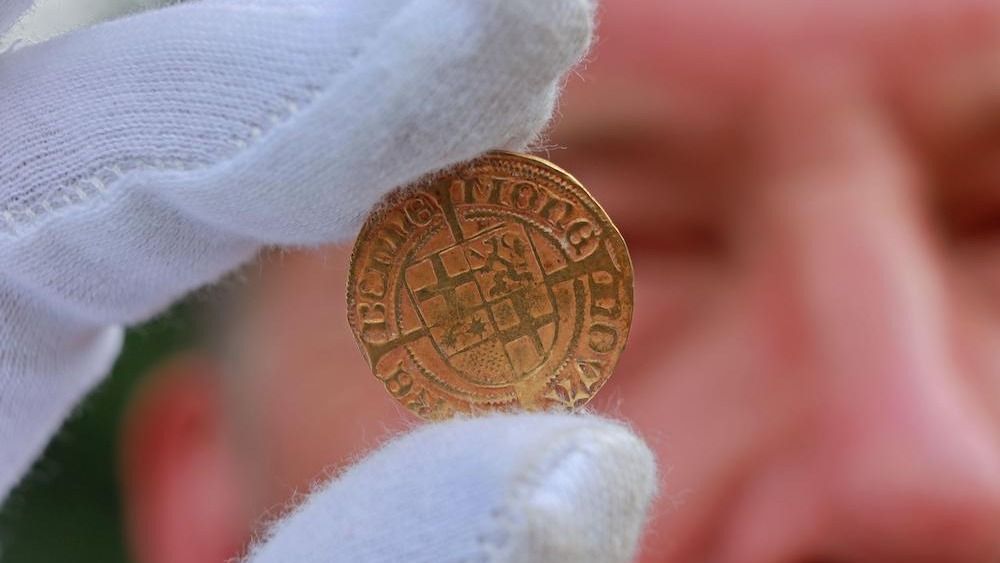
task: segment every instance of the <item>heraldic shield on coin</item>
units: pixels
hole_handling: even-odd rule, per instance
[[[633,271],[625,243],[601,207],[572,176],[543,159],[514,153],[494,152],[394,194],[365,222],[352,254],[348,284],[348,319],[372,371],[391,395],[422,418],[439,419],[458,413],[476,414],[490,411],[576,409],[591,399],[610,376],[627,338],[633,310]]]

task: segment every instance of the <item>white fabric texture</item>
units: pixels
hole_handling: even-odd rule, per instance
[[[33,0],[0,0],[0,20],[6,19],[11,20],[15,19],[11,11],[4,15],[2,5],[6,2],[14,1],[24,6],[32,6],[5,32],[0,29],[0,53],[12,49],[43,41],[72,30],[129,13],[151,8],[153,3],[166,0]]]
[[[2,35],[20,19],[28,8],[32,5],[32,0],[0,0],[0,35]]]
[[[620,425],[594,417],[563,415],[521,415],[492,417],[430,425],[394,441],[340,477],[316,490],[298,509],[275,525],[265,543],[253,547],[247,563],[299,562],[520,563],[535,561],[585,563],[630,562],[656,480],[654,458],[645,444]]]
[[[0,57],[0,343],[0,498],[7,493],[77,401],[107,372],[120,346],[122,325],[147,319],[187,291],[214,280],[252,256],[262,244],[313,244],[345,238],[355,233],[363,216],[386,191],[493,147],[520,147],[534,137],[550,116],[561,75],[581,57],[590,39],[592,7],[581,0],[207,0],[140,14],[81,30]]]
[[[209,283],[253,256],[262,245],[313,245],[353,236],[366,212],[390,189],[493,148],[522,148],[540,132],[551,115],[562,77],[583,55],[591,39],[594,0],[204,0],[122,18],[0,55],[0,496],[3,500],[73,407],[108,371],[121,346],[122,326],[147,319],[193,288]],[[457,421],[428,427],[396,441],[317,492],[254,549],[251,561],[627,561],[632,555],[655,481],[652,456],[639,439],[618,425],[589,416],[528,415]],[[0,0],[0,30],[14,22],[29,2]]]

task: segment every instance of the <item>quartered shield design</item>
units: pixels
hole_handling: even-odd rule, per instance
[[[515,382],[530,374],[547,360],[556,339],[557,321],[555,301],[551,290],[545,284],[536,249],[524,226],[520,223],[506,222],[491,227],[455,245],[443,249],[416,262],[405,271],[405,283],[440,354],[453,368],[477,385],[504,386]]]

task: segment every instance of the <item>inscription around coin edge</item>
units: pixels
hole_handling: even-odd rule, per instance
[[[470,412],[510,408],[576,408],[588,402],[610,376],[628,336],[633,304],[631,265],[623,239],[599,205],[571,175],[538,158],[509,153],[490,153],[478,160],[456,168],[418,186],[398,191],[365,223],[352,254],[348,290],[348,318],[362,352],[388,392],[420,416],[439,419],[458,411]],[[458,390],[432,369],[422,364],[411,346],[419,339],[434,340],[426,331],[399,332],[391,341],[390,312],[383,301],[395,288],[397,300],[411,264],[397,264],[400,250],[413,241],[413,230],[427,229],[425,237],[433,237],[430,227],[440,218],[459,244],[465,236],[457,208],[472,202],[494,212],[504,207],[522,214],[534,208],[537,217],[564,234],[566,257],[579,264],[603,249],[612,270],[582,271],[561,281],[573,285],[572,308],[589,309],[583,318],[575,317],[573,341],[568,345],[567,354],[547,377],[531,376],[534,381],[529,397],[518,393],[515,385],[501,386],[502,392],[483,393],[481,388]],[[570,202],[551,192],[547,201],[535,201],[543,190],[533,178],[540,178],[570,194]],[[507,175],[494,174],[487,187],[475,173],[491,167]],[[585,340],[590,352],[579,354],[584,319],[590,320]],[[398,350],[405,350],[405,358],[382,365],[386,356]],[[402,328],[402,307],[395,306],[396,331]],[[430,194],[447,192],[448,200],[441,206]],[[573,216],[573,203],[583,206],[587,216]],[[446,388],[450,394],[428,387],[431,380]],[[545,285],[551,294],[551,286],[545,278],[535,285]],[[461,202],[451,198],[460,194]]]

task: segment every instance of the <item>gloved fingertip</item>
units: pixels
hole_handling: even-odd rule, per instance
[[[581,418],[581,425],[563,433],[538,463],[536,469],[529,469],[524,480],[524,494],[515,495],[510,511],[520,519],[510,525],[520,529],[509,534],[523,538],[506,560],[605,562],[630,562],[636,551],[649,506],[657,490],[657,473],[654,455],[642,440],[622,424],[593,417]]]
[[[549,33],[547,49],[553,56],[552,61],[556,64],[557,72],[561,73],[577,63],[586,55],[593,39],[597,0],[522,0],[515,9],[521,17],[532,20],[531,24],[540,29],[544,29]]]
[[[623,485],[616,490],[628,494],[620,495],[627,502],[649,498],[656,490],[656,464],[652,452],[641,439],[624,426],[614,422],[598,419],[599,421],[578,430],[573,436],[566,454],[555,462],[545,473],[539,483],[539,489],[572,498],[577,498],[593,484],[614,482]]]

